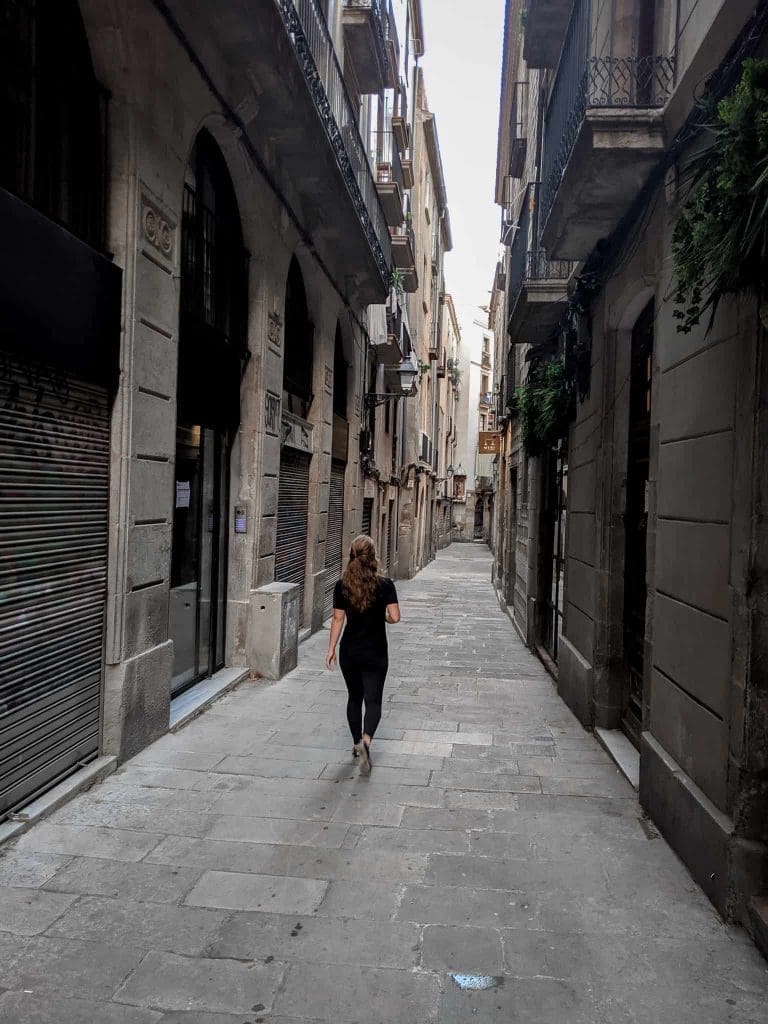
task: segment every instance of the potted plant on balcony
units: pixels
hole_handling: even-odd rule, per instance
[[[573,409],[573,397],[563,357],[559,357],[552,360],[531,365],[526,383],[516,389],[515,399],[522,421],[522,437],[525,450],[529,456],[540,455],[567,432]]]
[[[392,287],[395,291],[398,297],[402,299],[404,295],[404,276],[402,270],[396,267],[391,270],[391,281]]]

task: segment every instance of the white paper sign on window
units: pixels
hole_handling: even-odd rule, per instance
[[[189,481],[176,481],[176,508],[189,508],[191,499],[191,486]]]

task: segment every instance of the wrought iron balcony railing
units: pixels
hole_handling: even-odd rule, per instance
[[[391,254],[388,228],[361,137],[353,106],[348,95],[324,16],[316,0],[275,0],[316,108],[325,129],[346,186],[384,284],[389,286]]]
[[[395,181],[399,186],[402,194],[405,195],[405,188],[400,153],[391,130],[372,132],[371,159],[378,182],[387,181]]]
[[[572,275],[575,265],[574,261],[566,260],[553,260],[548,257],[546,251],[542,249],[528,251],[526,255],[526,263],[525,280],[533,282],[540,281],[567,281]]]
[[[546,114],[544,130],[542,217],[545,221],[551,209],[567,163],[589,108],[659,108],[664,106],[672,91],[675,75],[675,59],[673,55],[618,56],[611,54],[595,55],[592,51],[592,0],[577,0],[572,11]]]

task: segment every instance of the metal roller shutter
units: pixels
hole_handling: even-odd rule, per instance
[[[275,580],[281,582],[294,583],[300,585],[300,606],[302,621],[303,616],[308,525],[308,507],[310,455],[285,447],[281,453],[278,507],[275,569]]]
[[[343,556],[343,526],[345,465],[334,461],[331,468],[326,549],[326,565],[325,618],[331,615],[333,608],[333,596],[335,585],[341,576]]]
[[[370,498],[364,498],[363,502],[362,523],[362,527],[361,531],[363,535],[372,536],[372,523],[374,499]]]
[[[57,370],[44,370],[0,353],[0,644],[0,819],[24,804],[87,759],[94,758],[99,749],[103,647],[107,569],[109,468],[109,400],[105,389],[78,381]]]

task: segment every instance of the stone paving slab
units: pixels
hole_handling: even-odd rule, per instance
[[[192,722],[143,751],[104,783],[83,794],[0,852],[0,1024],[467,1024],[587,1024],[766,1024],[767,966],[741,931],[725,925],[655,830],[644,821],[636,797],[599,746],[563,705],[542,665],[523,648],[489,585],[490,558],[480,545],[455,545],[414,580],[399,585],[405,622],[396,630],[372,776],[361,776],[346,730],[344,680],[324,669],[325,630],[301,644],[299,668],[280,682],[245,681]]]

